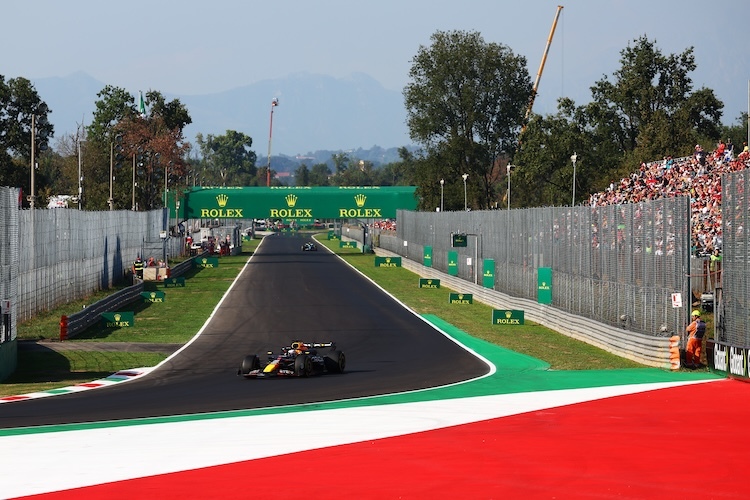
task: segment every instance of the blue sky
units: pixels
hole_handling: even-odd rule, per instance
[[[135,0],[120,2],[93,0],[11,0],[3,3],[2,16],[0,74],[8,78],[22,76],[32,80],[82,71],[103,82],[133,91],[154,89],[166,94],[194,95],[218,92],[263,80],[301,72],[317,73],[343,78],[358,72],[369,74],[387,88],[400,91],[407,84],[411,60],[421,45],[430,45],[430,36],[437,30],[479,31],[487,42],[501,43],[527,58],[531,79],[535,79],[559,2],[543,0],[381,0],[376,2],[353,0],[276,0],[267,2],[231,0]],[[740,113],[748,109],[750,3],[745,0],[716,0],[712,2],[689,0],[570,0],[564,7],[552,42],[534,111],[541,114],[554,113],[558,97],[567,96],[582,104],[590,99],[590,85],[619,67],[620,51],[636,38],[646,34],[664,54],[679,53],[693,45],[698,68],[692,75],[695,88],[710,87],[725,104],[724,123],[735,123]]]

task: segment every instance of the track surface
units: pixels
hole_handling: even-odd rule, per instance
[[[403,307],[332,254],[322,249],[316,252],[301,252],[302,237],[278,235],[266,238],[198,337],[151,373],[141,378],[100,391],[90,391],[43,399],[0,405],[0,428],[100,421],[236,410],[352,398],[412,390],[474,378],[487,373],[487,366]],[[303,379],[246,380],[235,375],[243,355],[275,350],[295,339],[314,341],[336,341],[347,357],[347,373]]]

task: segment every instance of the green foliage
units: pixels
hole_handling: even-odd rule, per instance
[[[48,116],[51,111],[40,97],[30,81],[24,78],[15,78],[7,80],[0,74],[0,185],[19,186],[29,193],[32,138],[32,115],[35,134],[35,159],[39,158],[43,152],[47,150],[49,141],[54,131],[53,125],[48,121]],[[39,187],[44,187],[44,178],[35,184]]]
[[[453,180],[460,179],[463,190],[463,173],[469,174],[468,189],[472,207],[487,208],[493,205],[495,195],[494,186],[498,178],[498,160],[515,149],[518,136],[532,92],[532,85],[524,57],[516,55],[505,45],[486,43],[478,33],[457,31],[445,32],[437,31],[431,38],[431,47],[421,47],[414,59],[409,75],[412,80],[404,90],[408,126],[411,138],[424,147],[426,154],[424,167],[413,171],[414,179],[419,186],[434,186],[439,179]],[[435,205],[433,197],[421,192],[423,197],[419,207],[432,209]]]
[[[196,140],[203,159],[204,175],[208,182],[216,185],[231,186],[265,185],[265,179],[257,179],[258,171],[256,164],[257,155],[251,150],[252,144],[252,138],[243,133],[232,130],[227,130],[226,134],[217,136],[209,134],[205,138],[199,133]]]

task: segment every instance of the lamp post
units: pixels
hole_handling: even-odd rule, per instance
[[[30,190],[30,194],[28,198],[30,205],[30,209],[34,210],[35,206],[35,202],[36,198],[35,193],[35,165],[36,161],[35,157],[36,143],[36,135],[35,116],[33,113],[31,116],[31,152],[30,161],[31,165]]]
[[[444,210],[444,183],[445,183],[444,179],[440,179],[441,193],[440,211],[443,212]]]
[[[466,211],[468,210],[467,203],[467,181],[468,175],[469,174],[465,173],[462,175],[464,186],[464,210]]]
[[[573,174],[572,195],[572,202],[571,206],[575,206],[575,192],[576,184],[575,186],[576,176],[576,169],[577,155],[574,151],[570,158],[572,162],[573,166]]]
[[[270,187],[271,181],[271,150],[272,140],[273,118],[273,112],[275,107],[278,106],[279,102],[277,98],[273,98],[271,103],[270,120],[269,134],[268,149],[267,172],[267,186]]]
[[[114,206],[113,193],[113,177],[114,155],[114,143],[110,141],[110,159],[109,182],[109,197],[108,202],[110,211],[112,211]]]
[[[81,144],[83,141],[77,136],[77,142],[78,164],[78,209],[81,210],[82,208],[82,196],[83,188],[82,183],[83,179],[82,170],[82,157]]]

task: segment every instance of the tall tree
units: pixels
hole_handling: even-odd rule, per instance
[[[712,90],[703,88],[693,92],[693,84],[689,74],[696,69],[695,59],[692,46],[680,54],[663,55],[654,42],[643,36],[621,51],[621,68],[615,71],[612,82],[606,76],[592,87],[592,102],[586,107],[593,131],[601,136],[606,129],[609,140],[613,140],[631,161],[660,158],[668,153],[674,156],[689,154],[697,140],[703,136],[718,138],[723,104],[715,96]]]
[[[533,88],[524,57],[514,54],[507,46],[487,42],[476,32],[451,31],[447,32],[437,31],[431,38],[432,44],[428,47],[421,46],[413,60],[409,75],[412,81],[404,88],[404,94],[410,138],[423,147],[427,157],[440,158],[440,162],[430,162],[435,168],[417,172],[419,191],[425,186],[435,186],[440,177],[452,183],[460,182],[463,189],[462,174],[468,174],[467,187],[471,191],[472,207],[485,208],[494,205],[497,160],[515,150],[519,132]],[[431,197],[420,192],[420,197],[428,204]]]
[[[215,136],[209,133],[204,140],[202,135],[197,136],[196,141],[206,162],[207,176],[213,175],[218,184],[225,186],[240,186],[259,185],[260,180],[257,178],[256,155],[251,149],[252,143],[252,138],[243,133],[232,130],[227,130],[226,134]]]
[[[50,139],[54,133],[54,128],[47,118],[51,111],[40,97],[30,81],[24,78],[15,78],[7,81],[0,74],[0,185],[19,186],[29,193],[30,185],[30,165],[32,137],[32,116],[35,135],[35,161],[47,147]],[[36,189],[42,189],[46,181],[41,177],[36,183]]]

